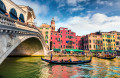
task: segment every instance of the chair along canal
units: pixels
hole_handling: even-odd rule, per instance
[[[111,60],[102,59],[94,57],[92,59],[91,63],[84,64],[70,65],[61,65],[49,64],[41,60],[41,57],[8,57],[0,66],[0,78],[104,78],[102,77],[107,78],[116,78],[114,77],[119,78],[120,76],[120,61],[119,61],[120,59],[116,58]],[[83,59],[85,58],[79,57],[76,58],[79,59]],[[55,57],[55,59],[57,58],[61,58],[59,57]],[[44,57],[47,58],[49,57]]]

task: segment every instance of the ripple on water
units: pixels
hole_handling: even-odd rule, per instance
[[[105,60],[101,59],[93,58],[91,63],[86,64],[70,65],[55,65],[49,64],[45,62],[41,61],[41,59],[39,58],[32,58],[34,57],[30,58],[31,57],[27,58],[22,58],[22,57],[20,58],[7,58],[2,64],[1,66],[0,64],[0,77],[7,78],[82,78],[80,77],[87,78],[109,78],[113,77],[113,78],[117,77],[115,78],[120,78],[120,62],[116,62],[119,60],[116,61],[112,60]]]

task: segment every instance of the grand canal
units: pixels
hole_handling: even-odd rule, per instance
[[[100,59],[93,57],[92,62],[87,64],[70,65],[52,65],[44,62],[39,58],[41,57],[16,57],[18,58],[14,57],[8,57],[0,66],[0,78],[104,78],[102,77],[107,78],[113,78],[117,77],[116,78],[120,77],[120,63],[119,59],[116,58],[112,60],[108,60]]]

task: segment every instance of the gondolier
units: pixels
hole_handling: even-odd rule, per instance
[[[53,56],[51,52],[51,55],[50,60],[52,60],[52,56]]]

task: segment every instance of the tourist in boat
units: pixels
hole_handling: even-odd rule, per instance
[[[50,58],[52,61],[52,56],[53,56],[51,52],[51,58]]]
[[[72,62],[71,58],[70,57],[69,62]]]
[[[64,62],[63,58],[61,61],[62,62]]]

